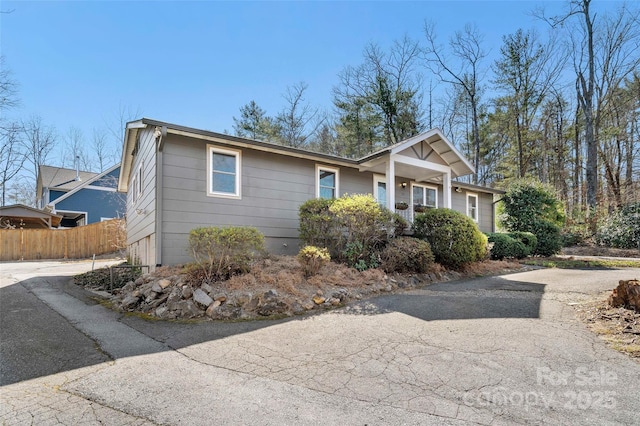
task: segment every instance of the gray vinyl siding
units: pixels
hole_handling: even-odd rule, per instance
[[[141,129],[139,137],[139,148],[133,162],[129,182],[129,189],[127,193],[127,240],[131,257],[137,257],[144,264],[155,265],[155,235],[156,191],[156,147],[153,135],[154,128]],[[143,167],[142,192],[134,204],[133,199],[135,190],[132,186],[132,182],[138,171],[141,163]]]
[[[476,192],[464,190],[461,192],[452,191],[452,208],[455,210],[467,215],[467,194],[470,193],[478,196],[478,226],[482,232],[494,232],[495,228],[494,223],[494,215],[493,194],[489,193]]]
[[[157,263],[168,265],[192,262],[188,249],[188,234],[194,228],[206,226],[255,226],[265,235],[267,250],[272,253],[296,254],[301,245],[298,236],[298,214],[300,205],[316,195],[316,166],[324,166],[339,170],[339,195],[350,194],[371,194],[373,190],[373,173],[360,171],[354,168],[246,148],[233,147],[169,133],[165,138],[162,157],[162,179],[154,179],[160,186],[162,211],[160,215],[153,214],[155,202],[154,191],[145,189],[143,203],[148,214],[132,223],[130,240],[143,244],[151,245],[150,252],[155,250],[155,232],[152,221],[157,217],[162,218],[158,225],[158,235],[162,256]],[[240,151],[241,159],[241,181],[240,198],[226,198],[207,195],[207,176],[208,144],[218,148]],[[491,194],[479,194],[480,226],[482,230],[492,231]],[[410,202],[411,179],[396,176],[395,183],[396,201]],[[150,138],[144,151],[145,176],[155,176],[155,143]],[[453,208],[466,214],[465,192],[452,195]],[[429,184],[438,188],[438,205],[443,206],[443,185]],[[406,190],[400,187],[403,181],[408,183]],[[137,162],[132,170],[137,170]],[[144,186],[152,184],[151,180]]]
[[[169,135],[164,148],[163,167],[162,264],[186,263],[192,260],[188,252],[188,233],[195,228],[205,226],[254,226],[264,233],[268,250],[275,253],[294,254],[299,250],[298,229],[298,214],[300,205],[309,199],[315,197],[315,175],[317,162],[249,149],[241,149],[241,199],[223,198],[207,195],[207,142],[173,135]],[[340,168],[340,192],[361,190],[365,188],[366,176],[359,176],[357,170]],[[366,187],[371,193],[371,182]],[[213,145],[220,148],[229,148],[222,145]]]

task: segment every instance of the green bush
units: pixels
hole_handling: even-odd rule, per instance
[[[505,258],[513,258],[520,259],[526,257],[531,253],[527,246],[521,241],[513,237],[509,234],[501,233],[487,233],[489,243],[493,243],[490,252],[491,259],[497,260],[501,260]]]
[[[319,248],[315,246],[305,246],[298,252],[298,260],[302,266],[305,277],[309,277],[317,274],[322,267],[329,262],[331,258],[327,249],[325,248]]]
[[[404,233],[410,226],[409,222],[405,219],[398,213],[392,213],[392,224],[394,232],[394,236],[398,237],[403,235]]]
[[[640,249],[640,202],[636,202],[625,206],[607,217],[603,224],[599,228],[596,235],[596,240],[598,244],[611,247],[632,249],[636,248]]]
[[[399,237],[392,240],[384,249],[381,254],[381,267],[388,273],[394,272],[403,273],[425,273],[433,263],[434,259],[429,243],[426,241],[410,237]]]
[[[406,221],[383,207],[370,195],[346,195],[334,200],[309,200],[300,207],[300,238],[306,244],[327,247],[332,258],[361,270],[370,268],[377,267],[379,262],[379,253],[386,243],[407,226]]]
[[[339,230],[337,219],[329,210],[335,199],[326,199],[318,198],[316,199],[311,199],[302,204],[299,209],[299,237],[305,244],[320,247],[326,247],[330,253],[335,254],[340,239]]]
[[[565,221],[565,216],[562,204],[557,197],[554,190],[550,185],[544,184],[538,181],[529,179],[521,179],[511,182],[506,192],[501,199],[499,221],[504,228],[510,231],[523,231],[530,232],[538,221],[543,220],[548,221],[558,226],[562,226]]]
[[[250,227],[202,227],[191,230],[189,236],[189,248],[196,264],[203,270],[208,281],[212,282],[218,279],[224,279],[236,273],[249,272],[250,264],[256,253],[264,251],[264,236],[256,228]]]
[[[521,242],[526,246],[527,252],[524,257],[534,254],[537,247],[538,241],[536,235],[530,232],[517,231],[513,231],[508,233],[509,236]]]
[[[487,254],[487,238],[478,228],[473,220],[459,212],[449,209],[430,209],[425,213],[416,215],[413,226],[413,230],[416,237],[425,239],[429,242],[436,261],[447,266],[458,268],[466,264],[484,259]]]
[[[534,224],[532,231],[536,236],[538,240],[536,248],[533,254],[543,256],[551,256],[559,252],[562,247],[562,240],[560,232],[560,227],[551,222],[542,220]]]
[[[560,227],[564,224],[565,218],[562,203],[558,200],[552,187],[534,180],[522,179],[511,183],[506,193],[501,199],[499,221],[504,228],[512,232],[520,231],[533,233],[537,239],[537,244],[532,254],[548,256],[559,252],[562,246],[560,232]],[[529,246],[533,245],[524,243]]]

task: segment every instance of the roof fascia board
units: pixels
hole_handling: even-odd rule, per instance
[[[138,132],[142,129],[146,128],[147,124],[145,124],[144,119],[128,123],[125,130],[125,135],[123,143],[123,147],[121,161],[120,163],[122,167],[120,173],[117,189],[120,192],[128,192],[128,184],[133,160],[133,156],[132,154]]]
[[[121,164],[115,164],[108,169],[103,172],[84,182],[72,190],[57,198],[48,204],[50,205],[54,205],[76,193],[83,188],[87,188],[90,184],[103,177],[115,170]]]
[[[328,156],[321,155],[296,149],[289,150],[285,147],[273,146],[269,146],[258,141],[252,141],[248,140],[245,142],[235,138],[227,138],[223,135],[217,136],[204,134],[187,130],[178,129],[167,127],[167,133],[223,144],[231,146],[257,150],[267,152],[298,158],[313,160],[329,164],[353,168],[357,168],[355,161]]]
[[[21,208],[38,214],[43,215],[49,216],[58,217],[62,218],[62,216],[52,213],[30,207],[23,204],[15,204],[13,205],[12,205],[0,207],[0,212],[5,211],[7,211],[11,209]],[[41,217],[39,216],[24,216],[27,217]]]
[[[389,157],[388,153],[381,153],[378,157],[371,159],[361,163],[359,169],[359,171],[366,171],[376,166],[381,164],[386,163]]]
[[[448,144],[448,142],[440,132],[436,128],[410,138],[391,147],[390,148],[390,152],[392,155],[398,153],[415,144],[426,140],[436,134],[440,136],[440,138]]]

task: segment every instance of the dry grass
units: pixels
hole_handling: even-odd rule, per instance
[[[579,318],[587,324],[588,328],[605,341],[608,345],[614,349],[627,354],[632,357],[640,361],[640,314],[633,310],[622,308],[616,308],[609,306],[606,299],[609,293],[600,296],[595,300],[579,305],[577,311]]]
[[[501,274],[521,270],[522,266],[519,262],[511,260],[502,260],[500,261],[486,261],[469,264],[462,268],[461,271],[464,275],[471,276],[483,276]]]
[[[582,246],[566,247],[562,249],[562,254],[572,256],[598,256],[617,257],[636,258],[640,258],[640,251],[636,249],[621,249],[604,247],[592,245]]]

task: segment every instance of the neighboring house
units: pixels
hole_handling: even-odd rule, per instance
[[[63,217],[61,227],[72,227],[85,225],[124,216],[125,211],[126,195],[116,191],[120,172],[120,165],[117,164],[101,173],[95,173],[48,166],[40,166],[37,182],[37,206],[43,209],[47,209]]]
[[[411,221],[414,215],[414,205],[453,208],[471,217],[484,232],[494,231],[494,195],[502,191],[457,182],[452,179],[475,173],[473,167],[444,136],[440,130],[434,129],[357,160],[349,159],[215,133],[143,118],[126,125],[118,191],[127,192],[127,232],[130,255],[144,264],[155,266],[185,263],[192,260],[188,251],[188,234],[194,228],[204,226],[248,225],[257,227],[265,236],[268,250],[275,253],[294,254],[299,250],[298,230],[299,224],[298,216],[300,204],[313,197],[338,197],[344,194],[371,193],[381,203],[395,211],[395,203],[406,202],[410,208],[397,211]]]
[[[17,204],[0,207],[0,229],[50,229],[58,227],[62,221],[62,216],[46,211],[20,204]]]

